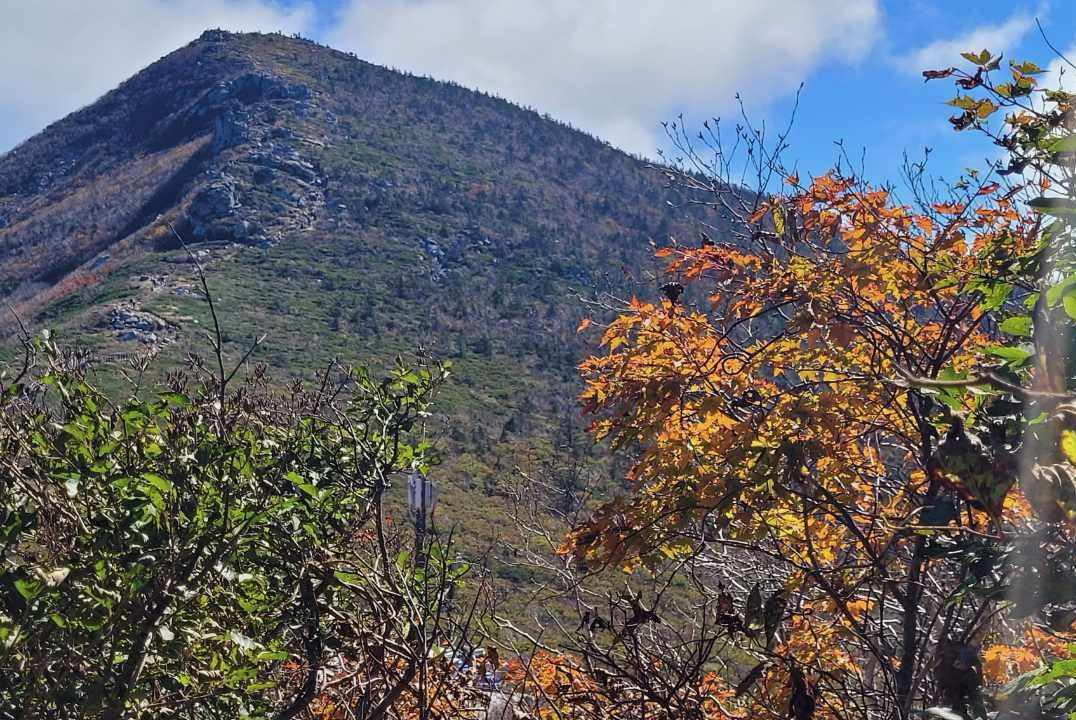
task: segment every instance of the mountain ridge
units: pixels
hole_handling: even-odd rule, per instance
[[[169,227],[174,227],[207,274],[226,329],[226,350],[238,358],[254,335],[269,334],[254,358],[287,376],[307,377],[335,360],[377,363],[420,349],[453,360],[455,379],[445,390],[432,434],[446,451],[441,475],[452,490],[443,496],[453,515],[478,540],[495,537],[499,520],[488,501],[519,467],[536,467],[566,448],[560,438],[579,435],[577,362],[586,355],[589,340],[575,332],[582,315],[601,311],[602,298],[657,294],[661,270],[651,252],[671,236],[693,237],[701,220],[720,229],[723,219],[698,206],[680,208],[660,169],[534,111],[453,84],[402,74],[305,40],[276,35],[209,32],[145,69],[96,101],[0,157],[0,291],[31,327],[52,327],[101,359],[151,354],[155,373],[183,367],[187,351],[205,350],[206,311],[188,249],[180,247]],[[107,361],[97,371],[105,384],[116,381]]]

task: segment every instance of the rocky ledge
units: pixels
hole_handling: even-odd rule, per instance
[[[152,313],[130,307],[119,306],[112,309],[108,319],[108,325],[115,333],[116,339],[123,341],[137,341],[149,344],[156,344],[166,341],[172,329],[169,323],[162,318]]]

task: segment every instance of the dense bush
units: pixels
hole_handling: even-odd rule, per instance
[[[329,647],[337,658],[369,657],[379,642],[382,663],[415,647],[421,619],[444,598],[412,592],[415,566],[397,552],[383,522],[382,497],[393,473],[423,464],[423,447],[409,444],[410,429],[422,419],[444,368],[427,364],[412,372],[399,365],[382,381],[361,370],[326,372],[319,388],[278,392],[259,371],[241,382],[195,363],[189,375],[173,375],[166,387],[141,391],[115,403],[94,389],[58,347],[47,339],[28,343],[24,371],[3,383],[0,427],[0,717],[291,717],[308,706]],[[372,706],[399,683],[398,676],[369,687]]]

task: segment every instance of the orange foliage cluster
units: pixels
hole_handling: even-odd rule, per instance
[[[636,450],[629,497],[607,504],[568,537],[561,550],[585,561],[615,561],[627,566],[693,551],[700,536],[765,550],[782,574],[784,586],[798,593],[785,634],[761,680],[755,712],[789,707],[788,695],[802,667],[809,687],[818,684],[818,716],[835,717],[851,684],[869,684],[863,660],[872,655],[895,669],[899,653],[877,646],[887,593],[920,592],[909,573],[929,574],[941,564],[921,557],[926,530],[916,531],[919,512],[952,495],[968,510],[944,518],[940,531],[994,534],[1029,522],[1028,506],[1010,483],[997,487],[997,468],[987,477],[954,476],[941,469],[929,447],[933,436],[922,393],[909,391],[908,378],[961,378],[984,363],[982,349],[990,342],[979,295],[967,289],[1037,243],[1038,220],[1018,212],[1011,193],[990,182],[954,200],[926,204],[918,211],[894,201],[889,192],[829,172],[803,188],[795,175],[787,179],[793,194],[767,200],[754,215],[754,242],[747,247],[716,244],[660,249],[678,280],[701,287],[710,302],[706,311],[685,306],[674,293],[656,304],[636,299],[603,330],[603,353],[580,365],[587,382],[583,398],[597,436]],[[988,655],[993,680],[1027,666],[1017,645]],[[975,398],[967,394],[957,410],[970,412]],[[923,613],[942,611],[921,599]]]
[[[625,719],[669,717],[669,709],[646,694],[645,689],[610,683],[600,683],[586,672],[577,661],[565,655],[556,655],[541,651],[527,662],[511,661],[504,679],[511,684],[511,692],[527,699],[528,715],[536,720],[588,720],[592,718]],[[720,720],[724,718],[746,718],[746,710],[730,710],[727,705],[735,693],[716,673],[705,673],[694,688],[683,688],[682,694],[693,698],[688,710],[701,720]],[[654,673],[660,673],[662,668],[654,668]]]
[[[849,507],[867,506],[874,524],[863,531],[883,535],[868,546],[884,546],[886,529],[904,519],[901,488],[878,487],[875,480],[884,474],[878,433],[901,441],[919,435],[919,416],[895,378],[910,374],[932,377],[944,369],[959,373],[974,366],[987,339],[979,323],[978,303],[960,290],[964,283],[985,273],[981,249],[1004,240],[1034,236],[1008,199],[1000,196],[989,208],[953,203],[937,206],[934,218],[891,203],[886,190],[861,190],[849,179],[826,174],[788,201],[773,200],[754,219],[798,214],[797,235],[777,250],[772,243],[751,251],[711,244],[658,251],[672,258],[669,268],[687,280],[706,279],[711,303],[724,322],[665,300],[659,306],[637,300],[606,328],[601,343],[608,351],[581,364],[588,383],[583,398],[588,410],[601,416],[592,425],[597,435],[639,445],[643,451],[631,474],[637,494],[629,507],[612,507],[574,535],[566,548],[584,555],[626,556],[665,546],[688,518],[717,510],[748,533],[791,532],[798,539],[805,521],[818,542],[813,551],[833,557],[847,538],[826,519],[788,517],[791,508],[751,492],[759,468],[775,451],[798,464],[786,469],[789,480],[802,475],[825,482],[834,499]],[[910,467],[904,483],[912,486],[927,468]]]

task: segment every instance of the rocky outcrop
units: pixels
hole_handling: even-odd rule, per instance
[[[480,234],[473,237],[466,231],[450,237],[438,240],[428,236],[420,239],[419,244],[420,250],[429,260],[431,280],[439,281],[445,278],[447,274],[447,267],[461,262],[469,248],[478,248],[489,251],[494,243],[488,236]],[[492,258],[492,262],[496,263],[496,258]]]
[[[233,242],[266,247],[293,233],[311,227],[324,204],[323,179],[316,164],[299,149],[306,147],[305,138],[294,129],[295,121],[313,107],[314,97],[307,86],[262,73],[247,73],[219,83],[204,94],[178,122],[187,127],[207,124],[212,117],[213,137],[208,151],[213,160],[213,174],[193,195],[185,210],[186,234],[193,242]]]
[[[170,329],[170,325],[162,318],[152,313],[128,307],[113,307],[108,320],[109,327],[115,331],[115,337],[122,341],[136,341],[155,344],[165,340],[165,332]]]
[[[235,240],[243,241],[252,236],[256,229],[256,225],[238,214],[242,207],[235,179],[228,175],[223,175],[203,188],[194,196],[187,210],[191,238],[197,242],[212,240],[219,241]]]
[[[324,204],[323,181],[315,164],[290,144],[293,140],[291,131],[283,127],[259,128],[251,126],[243,131],[249,135],[258,135],[257,139],[229,153],[229,158],[221,164],[222,170],[193,197],[185,212],[190,236],[195,241],[229,241],[261,246],[272,244],[288,234],[310,228]],[[239,187],[258,188],[249,202],[240,196]]]
[[[263,103],[270,103],[297,114],[305,113],[311,94],[306,86],[296,83],[289,83],[270,75],[255,73],[250,73],[217,83],[159,133],[161,141],[174,142],[175,138],[195,136],[200,132],[211,131],[213,135],[211,150],[214,155],[228,148],[239,146],[252,140],[253,106]]]
[[[318,183],[320,179],[312,164],[306,161],[295,151],[289,148],[285,150],[269,150],[252,152],[241,159],[245,162],[259,167],[259,171],[265,168],[277,170],[308,184]]]
[[[194,196],[187,212],[193,221],[213,221],[231,215],[240,205],[238,192],[234,179],[229,176],[225,175],[205,187]]]

